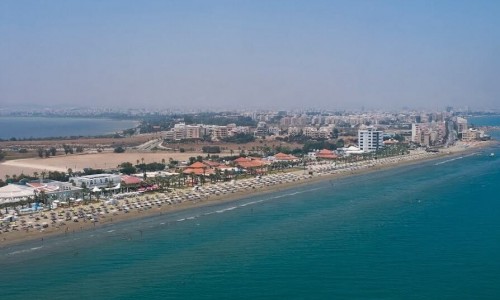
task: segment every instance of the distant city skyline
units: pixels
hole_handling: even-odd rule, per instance
[[[296,109],[300,108],[337,109],[397,109],[405,107],[431,109],[443,109],[448,106],[476,109],[500,109],[500,57],[500,2],[494,1],[251,1],[80,1],[7,1],[0,1],[0,35],[2,39],[0,50],[0,107],[19,106],[111,107],[161,109]]]

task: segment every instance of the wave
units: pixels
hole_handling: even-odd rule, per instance
[[[26,249],[19,250],[8,253],[5,255],[15,255],[25,253],[31,252],[42,249],[43,247],[44,246],[40,246],[38,247],[34,247]]]
[[[479,154],[477,153],[479,152],[476,152],[466,155],[450,159],[440,162],[433,164],[435,165],[439,165],[451,162],[468,157],[475,155]]]

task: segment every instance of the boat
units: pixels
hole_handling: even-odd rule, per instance
[[[493,153],[494,152],[490,153],[490,157],[494,157],[496,155]]]

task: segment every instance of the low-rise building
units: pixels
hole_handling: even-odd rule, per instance
[[[476,141],[481,139],[481,133],[479,130],[470,128],[471,129],[465,130],[467,131],[462,132],[462,141]]]
[[[293,126],[294,127],[289,127],[288,130],[288,134],[293,136],[296,135],[300,135],[302,132],[301,128]]]
[[[117,185],[121,183],[121,176],[117,174],[96,174],[94,175],[88,175],[71,178],[76,185],[76,186],[81,187],[83,184],[87,188],[91,189],[95,187],[100,188],[104,188],[113,186]]]
[[[263,137],[267,135],[268,131],[268,127],[266,123],[261,121],[262,122],[259,122],[257,126],[255,131],[254,132],[254,136],[259,137]]]

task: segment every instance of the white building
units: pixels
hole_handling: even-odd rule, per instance
[[[274,135],[280,135],[281,131],[279,127],[272,126],[274,127],[269,127],[268,130],[269,134]]]
[[[412,125],[411,141],[415,143],[419,143],[420,145],[421,139],[422,129],[420,124],[414,123]]]
[[[261,121],[260,123],[259,121],[255,131],[254,132],[254,136],[257,136],[262,137],[267,135],[268,131],[268,127],[266,123]]]
[[[462,132],[462,141],[473,141],[480,140],[481,136],[481,132],[479,130],[470,128],[471,129],[465,130],[467,131]]]
[[[461,134],[467,131],[468,129],[468,124],[467,119],[461,117],[457,117],[457,121],[456,121],[458,129],[458,134]]]
[[[420,123],[412,123],[412,130],[411,141],[418,144],[427,146],[434,145],[441,143],[446,133],[446,125],[444,121],[438,121],[440,122]]]
[[[87,188],[93,188],[95,187],[100,188],[105,187],[115,186],[121,183],[121,176],[117,174],[97,174],[93,175],[88,175],[77,177],[71,178],[75,183],[77,187],[81,187],[83,182]]]
[[[310,126],[306,126],[308,127],[304,127],[303,131],[303,135],[306,136],[310,137],[314,139],[317,139],[318,137],[318,129],[314,127]]]
[[[212,125],[210,126],[211,134],[211,138],[216,141],[221,140],[228,137],[228,130],[227,126],[222,126]]]
[[[198,139],[201,137],[200,132],[201,132],[200,127],[201,126],[195,125],[186,125],[185,128],[185,138],[188,139]]]
[[[362,129],[358,130],[358,144],[360,149],[364,152],[372,152],[381,149],[383,146],[383,131],[379,131],[375,130],[375,128],[370,126],[365,128],[367,129]]]
[[[291,135],[298,135],[302,133],[302,131],[299,127],[295,127],[296,126],[292,127],[289,127],[288,130],[288,134]]]

